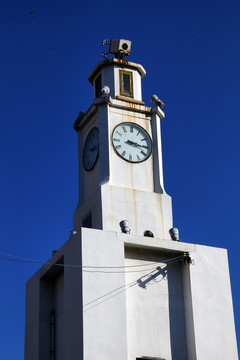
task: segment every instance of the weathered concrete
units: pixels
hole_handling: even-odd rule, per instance
[[[138,357],[145,356],[159,357],[168,360],[182,359],[187,360],[214,360],[221,357],[233,360],[238,360],[227,256],[227,250],[203,246],[100,230],[82,228],[81,232],[75,235],[50,259],[51,263],[64,261],[65,268],[45,265],[27,282],[26,333],[25,360],[45,359],[49,355],[50,347],[49,329],[50,323],[50,314],[54,309],[56,316],[56,359],[73,360],[78,359],[91,360],[100,357],[106,360],[134,360]],[[173,259],[187,251],[195,262],[195,265],[186,265]],[[77,266],[83,265],[83,271]]]
[[[96,98],[85,114],[80,114],[74,126],[78,133],[79,179],[79,202],[73,218],[73,228],[76,232],[49,261],[27,282],[25,360],[96,360],[100,358],[106,360],[133,360],[147,356],[170,360],[195,360],[238,359],[229,274],[226,250],[172,241],[168,230],[173,227],[171,198],[164,191],[160,121],[165,115],[159,107],[147,108],[142,101],[141,78],[146,74],[141,65],[117,59],[100,62],[88,77],[93,86],[97,76],[102,75],[102,86],[110,86],[110,96]],[[120,158],[112,147],[112,133],[115,127],[124,122],[133,122],[143,127],[152,139],[153,152],[146,161],[133,164]],[[85,171],[82,163],[84,143],[92,127],[99,128],[99,158],[94,168],[90,172]],[[120,91],[119,70],[132,71],[133,97],[124,97]],[[120,233],[119,222],[123,220],[128,220],[131,231],[129,235]],[[195,265],[185,264],[180,259],[187,251],[195,261]],[[92,230],[82,226],[86,218],[91,219]],[[152,231],[154,238],[142,236],[146,230]],[[142,146],[134,142],[130,145]]]

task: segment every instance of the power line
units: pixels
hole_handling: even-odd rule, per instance
[[[127,284],[123,284],[123,285],[100,296],[92,300],[85,304],[83,304],[83,312],[86,312],[99,305],[120,294],[121,293],[126,291],[132,287],[137,285],[141,286],[139,284],[143,278],[147,277],[145,276],[151,277],[151,280],[153,280],[155,284],[160,282],[165,276],[159,272],[160,268],[162,270],[166,268],[168,266],[166,265],[162,267],[157,267],[153,269],[153,271],[146,273],[142,276],[140,278],[136,279],[131,282]],[[157,276],[161,274],[162,275],[162,279],[158,280],[159,281],[154,280],[154,271],[158,271],[158,272]],[[171,263],[167,265],[171,265],[179,260],[176,260]],[[89,307],[87,306],[92,305]]]
[[[108,271],[104,270],[84,270],[84,269],[81,271],[88,273],[112,273],[110,274],[119,273],[134,273],[147,271],[151,271],[156,269],[156,267],[152,267],[154,268],[146,268],[139,270],[130,270],[116,271],[112,271],[109,269]],[[180,261],[181,259],[182,261],[182,256],[178,258],[169,259],[167,262],[166,266],[168,265],[172,265],[172,264]],[[156,263],[155,264],[155,265],[163,262],[164,261],[160,261]],[[134,265],[134,267],[137,267],[142,265]],[[145,264],[145,266],[149,266],[151,264]],[[166,262],[165,260],[164,263]]]
[[[136,268],[149,266],[158,264],[162,262],[166,263],[182,259],[182,255],[169,259],[162,259],[156,262],[150,262],[152,263],[134,265],[116,266],[99,266],[85,265],[63,264],[53,263],[48,261],[44,261],[33,259],[27,258],[5,253],[0,253],[0,260],[12,261],[19,262],[27,262],[40,264],[44,264],[61,267],[72,268],[79,268],[83,270],[85,272],[101,272],[110,273],[110,271],[93,270],[96,269],[119,269]],[[146,269],[145,267],[144,271],[147,270],[153,270],[151,269]],[[91,270],[84,270],[86,269],[93,269]],[[142,270],[136,270],[136,272],[140,271]],[[121,271],[124,272],[126,271]]]

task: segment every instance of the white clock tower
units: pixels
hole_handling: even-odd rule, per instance
[[[99,63],[89,75],[89,80],[93,86],[94,99],[93,103],[85,113],[81,113],[75,122],[74,127],[78,133],[79,139],[79,203],[74,215],[74,230],[78,231],[85,223],[96,229],[119,231],[119,222],[124,219],[128,220],[132,234],[143,235],[147,231],[152,233],[155,238],[170,239],[169,230],[172,226],[172,217],[171,198],[164,192],[163,177],[160,120],[166,116],[159,106],[147,107],[142,100],[141,82],[146,73],[141,65],[126,61],[122,58],[110,58]]]
[[[89,75],[89,80],[93,86],[94,102],[85,113],[80,113],[73,126],[78,134],[79,176],[79,201],[73,217],[73,230],[69,239],[26,283],[25,360],[182,360],[195,360],[238,359],[227,254],[225,249],[180,242],[176,229],[172,229],[172,212],[171,199],[164,191],[163,178],[160,122],[164,115],[163,111],[164,103],[155,95],[151,96],[154,107],[147,107],[142,100],[141,81],[146,74],[142,66],[125,60],[124,56],[130,53],[131,42],[126,40],[110,40],[109,51],[116,56],[100,62]]]

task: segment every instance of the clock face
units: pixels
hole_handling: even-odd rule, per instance
[[[144,128],[134,123],[128,122],[124,122],[126,123],[122,123],[115,127],[112,134],[112,141],[113,147],[118,156],[129,162],[134,163],[139,163],[145,161],[151,155],[152,149],[152,141],[149,135]]]
[[[98,129],[95,127],[90,130],[90,131],[87,137],[84,145],[83,156],[83,164],[86,171],[89,171],[93,169],[97,161],[99,152],[99,133]]]

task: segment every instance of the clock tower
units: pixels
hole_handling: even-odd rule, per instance
[[[123,40],[121,45],[117,40],[111,40],[116,42],[115,57],[103,60],[93,69],[88,78],[93,87],[93,103],[85,113],[80,113],[74,124],[74,129],[78,132],[79,184],[79,201],[74,216],[73,226],[75,231],[79,231],[80,227],[84,226],[102,230],[119,231],[119,223],[123,220],[128,220],[132,234],[141,235],[148,234],[165,239],[170,239],[169,230],[172,226],[172,216],[171,199],[165,192],[163,182],[162,155],[160,121],[165,117],[160,100],[152,107],[145,106],[142,97],[141,82],[146,73],[142,65],[124,60],[122,47],[124,43],[129,48],[131,42]],[[114,46],[110,43],[110,51]]]
[[[103,60],[95,67],[88,77],[93,87],[93,103],[85,113],[80,113],[73,126],[78,134],[79,182],[79,201],[73,217],[73,230],[69,238],[27,282],[26,290],[25,345],[25,360],[99,360],[205,360],[225,359],[238,360],[227,253],[226,249],[222,249],[182,242],[172,227],[172,214],[171,199],[164,190],[163,179],[160,121],[164,118],[163,103],[156,95],[151,96],[152,107],[145,106],[142,99],[141,84],[145,71],[141,65],[125,60],[124,56],[129,54],[131,42],[126,40],[111,40],[108,51],[116,57]]]

